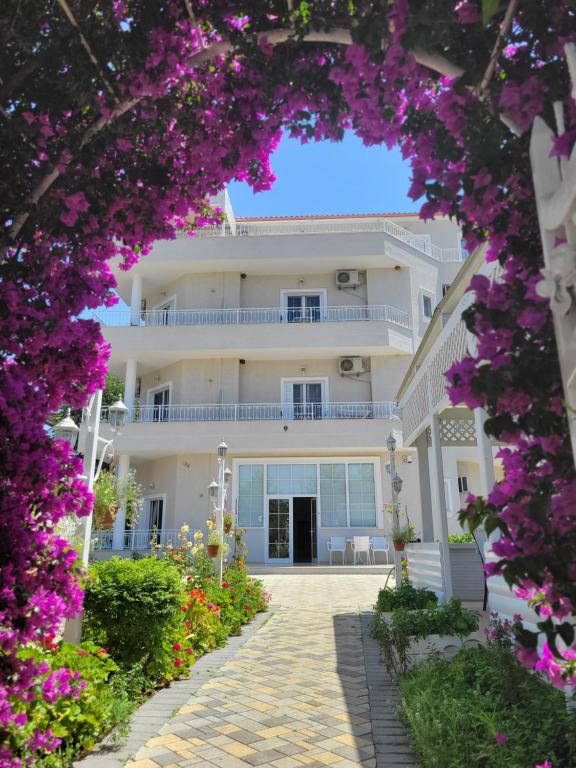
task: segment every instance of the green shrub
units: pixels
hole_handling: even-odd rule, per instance
[[[429,662],[418,666],[400,681],[401,714],[408,727],[421,768],[529,768],[548,759],[555,768],[566,768],[575,765],[570,756],[570,742],[576,738],[575,715],[567,713],[563,694],[529,673],[520,666],[510,651],[496,648],[463,649],[451,662],[441,661]]]
[[[70,765],[73,758],[91,748],[97,739],[115,726],[126,722],[133,707],[125,695],[116,695],[109,685],[118,669],[107,653],[92,643],[84,642],[79,646],[64,643],[50,650],[34,646],[25,647],[20,653],[22,658],[32,658],[37,662],[45,662],[49,668],[31,692],[31,700],[25,703],[20,702],[20,710],[26,713],[27,721],[24,727],[9,737],[16,752],[22,758],[31,757],[33,765],[51,768]],[[38,730],[43,731],[48,730],[61,742],[53,754],[42,748],[32,756],[18,750],[18,745],[25,736]]]
[[[416,609],[425,608],[437,604],[438,599],[435,593],[430,590],[425,588],[417,589],[411,585],[404,583],[397,589],[392,589],[386,588],[379,591],[377,602],[374,608],[379,612],[389,612],[399,608]]]
[[[448,534],[448,542],[451,544],[472,544],[476,543],[474,538],[471,533],[467,532],[462,534]]]
[[[143,675],[152,681],[165,682],[179,675],[193,660],[190,654],[177,658],[174,646],[185,644],[186,632],[182,616],[184,599],[181,575],[177,567],[167,561],[148,557],[137,561],[117,558],[95,563],[90,570],[85,592],[85,626],[87,636],[105,646],[118,664],[125,669],[140,665]]]
[[[447,604],[414,610],[400,608],[394,611],[390,619],[386,619],[383,615],[377,613],[371,633],[381,644],[385,663],[389,672],[404,673],[408,666],[410,644],[414,641],[433,635],[465,637],[478,629],[479,618],[476,612],[462,608],[460,601],[452,599]]]

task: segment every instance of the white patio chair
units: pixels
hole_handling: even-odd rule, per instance
[[[345,562],[346,541],[345,537],[331,537],[327,542],[327,547],[329,552],[330,564],[332,566],[332,554],[335,552],[340,552],[342,555],[342,563],[344,566]]]
[[[354,564],[357,564],[357,559],[360,558],[359,562],[361,563],[361,554],[366,553],[366,564],[370,564],[370,536],[354,536],[352,542],[353,560]]]
[[[386,564],[389,565],[389,552],[390,546],[388,537],[385,536],[381,537],[371,537],[371,547],[373,563],[375,564],[375,554],[378,552],[384,552],[386,556]]]

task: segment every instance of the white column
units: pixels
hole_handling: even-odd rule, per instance
[[[133,416],[133,410],[135,403],[136,379],[136,370],[137,364],[135,359],[128,359],[126,362],[125,378],[124,383],[124,402],[128,409],[128,421],[132,420]]]
[[[484,425],[487,417],[485,411],[478,407],[474,412],[475,426],[478,454],[480,465],[481,494],[485,497],[491,492],[496,482],[495,478],[493,452],[491,442],[484,430]]]
[[[422,542],[434,542],[434,528],[432,508],[430,468],[429,463],[428,451],[427,430],[424,430],[415,442],[417,449],[420,495],[422,526]]]
[[[449,600],[453,595],[450,557],[448,539],[448,531],[444,485],[444,474],[440,433],[440,420],[437,413],[431,412],[431,435],[430,470],[432,497],[432,508],[434,524],[434,535],[440,542],[445,599]]]
[[[132,279],[131,294],[130,311],[131,325],[140,325],[140,323],[142,296],[142,277],[138,274],[133,274]]]
[[[118,510],[116,518],[114,523],[112,549],[115,550],[120,550],[124,549],[124,537],[126,521],[126,511],[125,504],[122,504]],[[127,454],[120,454],[118,464],[118,469],[117,476],[118,480],[122,480],[128,475],[130,467],[130,456]]]

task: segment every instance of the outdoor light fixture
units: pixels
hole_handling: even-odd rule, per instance
[[[226,468],[224,472],[224,478],[225,484],[229,484],[230,481],[232,477],[232,472],[230,468]]]
[[[226,455],[228,448],[227,444],[225,442],[221,442],[219,445],[217,450],[219,459],[224,459]]]
[[[69,443],[72,449],[74,449],[79,432],[79,428],[71,417],[71,409],[68,407],[65,417],[53,427],[53,434],[54,438],[63,440]]]
[[[218,483],[213,479],[209,485],[208,484],[208,489],[209,497],[211,500],[215,500],[217,496],[218,492]]]
[[[128,411],[127,407],[119,398],[113,405],[108,408],[109,423],[112,428],[117,429],[122,428],[125,424]]]
[[[396,450],[396,441],[392,434],[391,432],[387,440],[387,444],[388,450],[391,454],[393,452]]]
[[[403,482],[401,477],[396,473],[392,480],[392,487],[395,494],[398,495],[401,493]]]

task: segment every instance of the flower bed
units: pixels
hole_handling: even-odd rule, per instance
[[[408,727],[420,768],[531,768],[536,765],[547,768],[567,768],[573,765],[570,746],[576,737],[576,715],[567,713],[564,695],[522,668],[509,649],[491,647],[461,650],[452,661],[434,661],[419,665],[400,681],[401,715]]]
[[[244,551],[241,532],[236,532],[236,558],[225,570],[221,586],[214,577],[213,567],[197,534],[191,547],[187,545],[187,526],[179,545],[138,560],[116,558],[95,563],[90,567],[85,586],[84,642],[78,647],[46,637],[44,645],[32,644],[19,651],[23,662],[41,664],[42,674],[26,699],[18,702],[18,717],[4,739],[7,747],[27,765],[45,768],[64,768],[113,728],[125,725],[133,708],[154,690],[187,673],[197,658],[223,644],[257,613],[267,609],[268,597],[260,581],[248,577],[243,561]],[[0,747],[0,767],[4,748]]]

